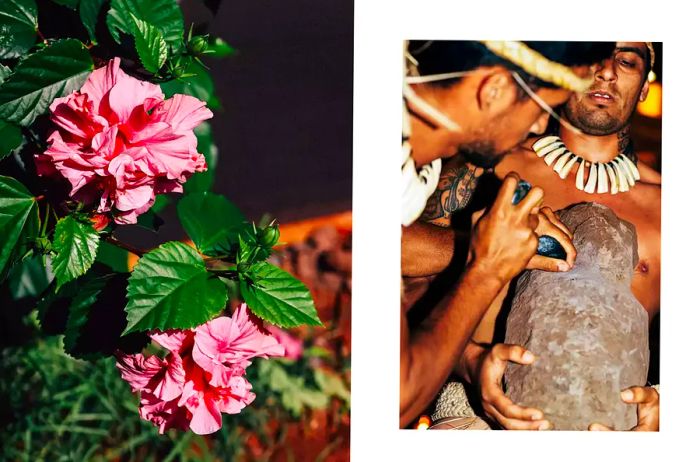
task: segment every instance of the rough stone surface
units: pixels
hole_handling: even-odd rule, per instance
[[[587,430],[589,423],[598,422],[618,430],[626,430],[636,425],[636,407],[621,402],[620,391],[626,387],[645,384],[649,363],[648,330],[648,314],[631,293],[630,285],[634,267],[638,259],[636,230],[633,225],[620,219],[607,207],[592,202],[574,206],[560,213],[560,217],[573,233],[577,256],[574,268],[566,273],[552,273],[534,270],[525,273],[518,281],[511,311],[507,319],[506,342],[523,345],[537,356],[536,362],[530,366],[508,365],[505,376],[507,394],[516,403],[541,409],[557,430]]]

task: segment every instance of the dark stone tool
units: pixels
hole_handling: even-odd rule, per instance
[[[547,235],[539,236],[537,254],[542,256],[564,260],[566,260],[566,254],[565,250],[559,242],[554,238]],[[526,181],[520,179],[513,196],[512,202],[514,205],[519,203],[531,189],[531,185]]]

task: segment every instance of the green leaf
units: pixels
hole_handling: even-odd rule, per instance
[[[151,208],[148,211],[138,216],[137,221],[137,225],[144,228],[152,231],[157,232],[159,228],[163,225],[164,221],[161,217],[156,214]]]
[[[181,49],[184,31],[184,23],[181,9],[175,0],[112,0],[111,7],[107,15],[107,26],[115,41],[121,44],[120,33],[136,35],[137,27],[133,20],[131,15],[154,26],[162,33],[164,40],[176,50]]]
[[[83,84],[94,67],[90,54],[80,41],[72,39],[58,41],[22,60],[16,67],[13,73],[0,87],[0,118],[24,126],[30,125],[36,117],[45,113],[50,105],[56,98],[64,96],[77,89]]]
[[[345,383],[339,375],[326,371],[317,368],[314,372],[314,378],[320,389],[328,396],[335,396],[343,400],[346,404],[350,405],[350,392]]]
[[[207,192],[190,194],[182,198],[177,205],[177,211],[181,224],[200,252],[207,255],[218,255],[225,254],[231,251],[232,243],[236,243],[236,236],[245,223],[245,217],[236,206],[223,196]]]
[[[83,223],[70,216],[66,216],[58,221],[55,228],[52,246],[56,254],[52,260],[52,265],[57,281],[58,287],[84,274],[92,265],[97,255],[99,243],[99,233],[89,224]]]
[[[125,273],[129,272],[128,261],[128,251],[122,248],[116,246],[106,241],[102,241],[98,249],[98,253],[95,261],[103,264],[110,268],[114,271],[120,273]]]
[[[53,0],[54,3],[67,7],[73,10],[76,10],[78,6],[79,0]]]
[[[207,170],[203,172],[196,172],[188,179],[184,186],[185,193],[205,192],[210,191],[213,185],[216,167],[218,162],[218,148],[213,142],[211,130],[211,125],[207,122],[203,122],[193,130],[197,139],[197,150],[204,155],[207,165]]]
[[[113,275],[98,276],[90,273],[81,279],[80,290],[75,293],[71,300],[65,332],[64,345],[66,352],[70,352],[76,348],[81,329],[86,323],[92,307],[98,299],[98,297]]]
[[[288,373],[279,361],[271,360],[267,360],[259,363],[259,374],[269,385],[270,389],[275,392],[280,396],[283,407],[289,411],[293,416],[299,417],[304,408],[308,407],[314,409],[324,408],[328,405],[329,397],[321,391],[307,386],[303,377],[293,376]]]
[[[303,324],[312,325],[323,325],[318,317],[311,295],[307,287],[297,279],[285,271],[267,262],[259,262],[252,266],[246,275],[252,279],[252,283],[243,278],[240,285],[241,294],[246,303],[257,316],[273,324],[283,327],[295,327]]]
[[[101,9],[106,0],[80,0],[79,11],[81,21],[89,33],[90,38],[93,43],[97,41],[95,32],[98,19]]]
[[[18,181],[10,177],[0,176],[0,275],[3,273],[15,250],[24,246],[37,237],[39,220],[38,209],[35,199],[29,191]]]
[[[194,249],[180,242],[168,242],[143,256],[139,261],[129,279],[127,313],[128,323],[125,333],[155,329],[165,330],[171,328],[191,328],[210,320],[225,307],[227,299],[227,290],[225,285],[215,276],[208,273],[201,257]]]
[[[21,145],[23,140],[21,129],[17,125],[0,120],[0,161]]]
[[[327,348],[315,345],[313,345],[308,348],[304,348],[303,356],[307,358],[317,358],[329,360],[333,359],[334,357],[333,353]]]
[[[38,27],[38,10],[35,0],[2,0],[0,3],[0,59],[6,59],[20,57],[24,55],[34,44],[36,40],[36,31]]]
[[[140,59],[145,69],[154,74],[156,74],[166,61],[168,55],[167,46],[162,34],[156,27],[145,21],[140,20],[132,14],[131,17],[136,27],[136,31],[134,32],[136,49]]]
[[[35,255],[25,259],[21,263],[14,266],[8,275],[8,283],[12,298],[16,300],[29,297],[38,297],[48,287],[50,282],[53,278],[53,274],[49,266],[44,264],[44,255]]]
[[[127,323],[124,307],[127,303],[126,294],[128,273],[112,273],[107,267],[95,264],[86,274],[54,290],[49,289],[37,306],[42,330],[49,335],[65,334],[63,341],[65,352],[74,357],[84,359],[94,359],[105,356],[111,356],[116,348],[128,353],[141,351],[149,341],[144,334],[134,334],[124,337],[120,336]]]
[[[1,64],[0,65],[0,84],[2,84],[5,80],[12,72],[12,70],[8,67]]]
[[[157,214],[163,211],[166,207],[172,203],[172,198],[164,194],[160,194],[156,196],[155,201],[153,205],[150,210]]]
[[[206,55],[219,58],[225,57],[236,53],[236,50],[227,43],[222,39],[218,37],[210,39],[208,45]]]
[[[213,110],[221,109],[221,104],[215,94],[215,88],[213,80],[208,70],[194,60],[185,70],[186,74],[193,74],[192,76],[183,78],[179,80],[173,80],[160,84],[162,90],[168,98],[177,93],[190,95],[206,102],[208,107]]]

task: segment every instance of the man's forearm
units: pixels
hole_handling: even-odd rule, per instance
[[[479,321],[505,283],[478,267],[468,267],[453,293],[444,300],[444,305],[422,324],[412,331],[410,337],[406,334],[408,328],[402,318],[401,371],[401,426],[407,425],[430,403],[464,351],[467,343]]]
[[[443,228],[420,222],[416,222],[409,226],[402,228],[401,259],[401,267],[402,276],[411,277],[433,276],[440,273],[446,269],[454,257],[455,231],[449,228]]]

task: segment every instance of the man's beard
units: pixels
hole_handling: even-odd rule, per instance
[[[598,112],[594,109],[588,110],[584,108],[571,99],[564,106],[563,111],[568,121],[577,128],[590,135],[599,136],[611,135],[620,131],[631,122],[633,114],[633,109],[626,117],[622,116],[617,118],[602,111]]]
[[[580,109],[576,112],[571,111],[568,105],[564,109],[564,113],[568,121],[587,134],[598,136],[610,135],[619,131],[624,127],[627,121],[617,119],[603,112],[597,113],[594,111],[588,111],[584,109]]]
[[[492,169],[500,162],[503,156],[496,154],[494,144],[492,141],[477,141],[460,145],[458,149],[458,154],[462,156],[466,161],[475,166],[486,169]]]

